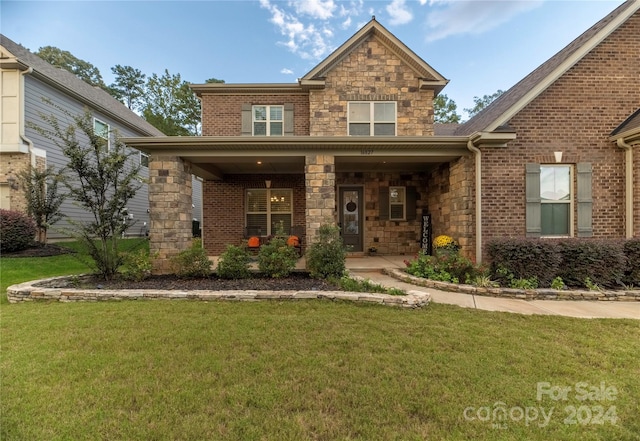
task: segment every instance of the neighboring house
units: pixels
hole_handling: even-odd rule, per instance
[[[474,118],[459,126],[434,124],[433,99],[449,82],[374,19],[295,84],[207,84],[191,86],[202,102],[203,137],[127,138],[125,142],[150,154],[151,248],[160,253],[155,272],[169,271],[168,258],[188,245],[190,187],[178,185],[192,172],[204,179],[203,243],[210,255],[219,255],[227,244],[240,244],[247,235],[271,236],[280,225],[287,231],[302,226],[303,243],[311,242],[322,224],[339,224],[346,244],[356,253],[376,247],[378,254],[416,254],[428,240],[422,220],[429,216],[433,234],[449,234],[459,241],[465,254],[481,261],[486,241],[500,237],[586,237],[615,238],[640,236],[640,196],[639,155],[633,151],[640,142],[640,11],[640,0],[626,2],[504,94]]]
[[[29,167],[51,165],[58,171],[66,165],[66,159],[52,141],[39,134],[30,124],[46,127],[41,115],[56,115],[63,125],[68,118],[58,108],[74,114],[81,114],[87,107],[93,116],[95,132],[103,132],[111,143],[116,136],[164,136],[161,132],[133,112],[102,89],[90,85],[66,70],[51,65],[5,36],[0,36],[1,131],[0,160],[0,208],[26,212],[26,201],[23,190],[19,183],[18,175]],[[128,213],[136,223],[127,231],[127,235],[145,235],[148,230],[149,218],[148,185],[143,185],[127,207]],[[62,212],[76,220],[88,219],[88,213],[68,199],[61,207]],[[140,175],[142,181],[148,179],[148,156],[136,150],[135,161],[142,165]],[[195,196],[193,200],[195,217],[200,221],[200,181],[194,179]],[[54,239],[66,237],[65,233],[58,230],[68,226],[63,219],[49,231],[49,237]],[[54,106],[47,104],[44,100],[51,102]]]

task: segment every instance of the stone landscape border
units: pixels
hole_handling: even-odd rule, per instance
[[[402,270],[389,268],[391,269],[383,269],[382,272],[398,280],[415,285],[445,291],[455,292],[473,295],[528,300],[554,300],[629,301],[640,301],[640,290],[602,290],[586,291],[574,290],[536,289],[527,290],[497,287],[477,287],[472,285],[458,284],[437,281],[416,277],[409,274]]]
[[[337,291],[294,291],[290,290],[278,291],[244,290],[215,291],[211,290],[169,290],[147,289],[114,290],[106,289],[54,288],[43,287],[38,285],[66,279],[70,276],[62,276],[26,282],[10,286],[7,290],[8,302],[15,303],[38,301],[84,302],[161,299],[175,300],[226,301],[292,300],[313,299],[339,300],[363,303],[372,303],[405,308],[418,308],[428,305],[430,298],[430,294],[416,290],[407,292],[407,295],[390,295],[386,294]]]

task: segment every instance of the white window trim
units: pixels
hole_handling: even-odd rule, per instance
[[[110,125],[104,121],[94,117],[93,120],[93,125],[94,133],[100,137],[101,138],[106,140],[107,144],[107,151],[110,151],[111,147],[111,143],[110,139],[111,129]],[[96,131],[96,123],[99,123],[107,127],[107,135],[106,137],[99,135]]]
[[[251,111],[252,119],[252,123],[251,127],[252,131],[252,136],[284,136],[284,105],[269,105],[263,104],[261,105],[253,105]],[[255,107],[266,107],[266,120],[255,120]],[[271,135],[271,122],[282,122],[282,133],[278,135]],[[271,114],[270,109],[277,107],[282,108],[282,120],[271,120]],[[255,135],[255,123],[266,123],[266,135]]]
[[[376,123],[387,124],[394,123],[394,135],[392,136],[397,136],[397,126],[398,128],[397,120],[398,116],[397,107],[397,101],[348,101],[347,118],[347,132],[349,136],[367,136],[365,135],[350,135],[350,127],[351,123],[350,118],[350,108],[351,104],[369,104],[370,109],[369,120],[369,136],[374,136],[375,131],[374,127]],[[374,118],[374,105],[379,103],[386,104],[393,104],[395,117],[393,121],[375,121]],[[354,124],[363,123],[361,124],[368,123],[365,121],[355,121]]]
[[[140,160],[139,162],[141,167],[149,168],[149,159],[150,158],[148,154],[141,152],[139,152],[140,156],[139,158]],[[144,165],[143,162],[143,158],[146,157],[147,159],[147,165]]]
[[[262,234],[268,236],[275,234],[275,231],[271,231],[272,227],[272,214],[279,215],[291,215],[291,225],[294,226],[293,209],[294,211],[293,189],[289,188],[249,188],[245,190],[245,214],[244,219],[245,227],[247,227],[247,215],[254,214],[266,214],[267,220],[267,231]],[[288,191],[291,199],[291,211],[286,212],[284,211],[271,212],[271,205],[272,191]],[[247,193],[253,191],[258,191],[262,191],[266,190],[266,211],[250,211],[248,206],[249,200]]]
[[[407,194],[405,186],[389,186],[389,221],[406,221],[407,201]],[[391,198],[392,200],[391,192],[395,189],[401,189],[404,194],[403,201],[402,203],[392,203]],[[392,206],[397,206],[401,204],[403,213],[401,218],[396,218],[392,217]]]
[[[541,234],[540,238],[559,239],[574,237],[574,206],[576,194],[575,189],[575,181],[574,166],[570,164],[540,164],[541,173],[543,168],[549,168],[553,167],[560,168],[568,168],[569,170],[570,193],[568,201],[544,201],[540,197],[540,202],[541,206],[547,204],[569,204],[569,221],[568,235],[545,235]],[[540,186],[542,185],[541,178],[540,180]],[[541,220],[541,226],[542,224],[542,218]]]

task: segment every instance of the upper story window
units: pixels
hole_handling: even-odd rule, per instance
[[[142,152],[140,152],[140,165],[143,167],[148,168],[149,164],[149,155]]]
[[[396,136],[396,102],[350,102],[348,105],[348,130],[350,136]]]
[[[257,105],[252,107],[253,123],[253,136],[283,136],[284,118],[284,106],[280,105],[276,106],[270,105]]]
[[[110,129],[108,124],[95,118],[94,119],[94,134],[101,138],[105,141],[106,148],[110,150],[110,142],[109,137]]]

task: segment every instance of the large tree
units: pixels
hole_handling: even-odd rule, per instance
[[[459,123],[461,119],[460,115],[456,113],[457,107],[456,103],[452,100],[448,98],[447,94],[439,94],[434,100],[434,122],[439,123]]]
[[[115,76],[115,80],[109,87],[110,94],[125,104],[130,110],[138,110],[142,104],[145,91],[146,75],[139,70],[129,66],[116,65],[110,69]]]
[[[467,112],[470,118],[474,116],[490,104],[501,95],[505,92],[502,90],[498,90],[493,94],[489,95],[485,95],[482,97],[474,96],[473,100],[475,104],[472,108],[465,108],[464,111]]]
[[[76,57],[69,52],[52,46],[46,46],[40,48],[35,54],[52,65],[62,68],[74,74],[86,82],[94,86],[107,90],[107,86],[105,84],[98,68],[92,64]]]
[[[167,136],[181,136],[198,135],[200,131],[200,103],[190,88],[188,83],[182,80],[179,74],[171,75],[167,69],[161,77],[154,73],[148,78],[142,111],[143,117]]]

